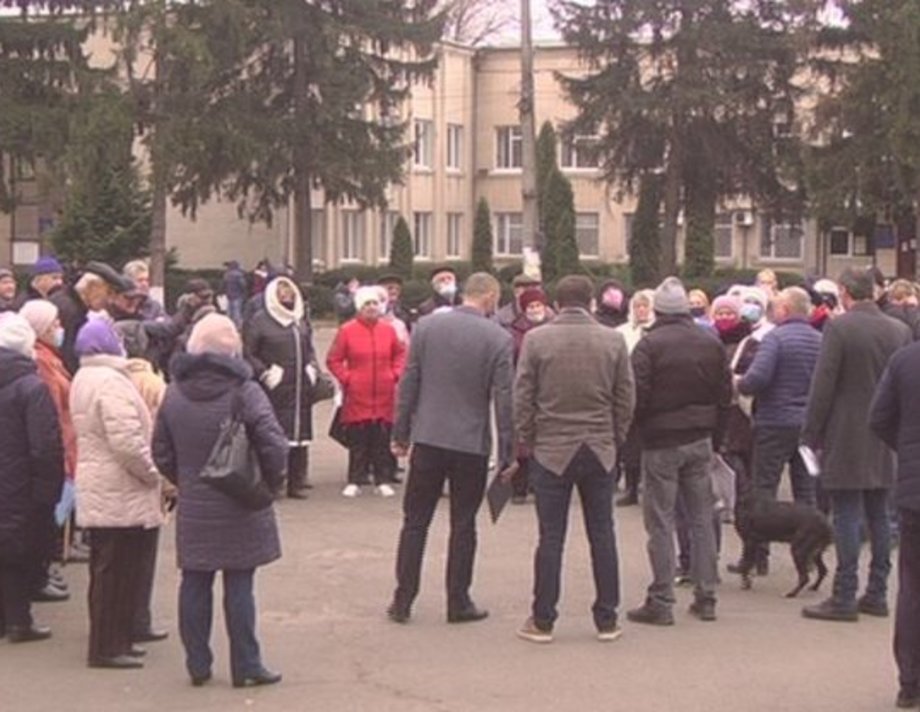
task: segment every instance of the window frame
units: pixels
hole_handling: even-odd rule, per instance
[[[804,219],[795,223],[787,221],[777,223],[770,218],[765,218],[762,226],[760,243],[758,253],[760,260],[766,262],[800,262],[804,261],[805,249],[806,225]],[[798,252],[797,256],[777,255],[776,250],[777,239],[776,231],[784,229],[788,230],[799,229]],[[769,238],[769,253],[764,252],[764,238]]]
[[[600,237],[601,233],[600,226],[601,222],[600,217],[600,213],[595,211],[585,211],[583,212],[576,212],[575,217],[575,232],[576,242],[580,257],[586,259],[600,259],[601,243]],[[582,251],[582,245],[579,239],[579,230],[587,229],[583,226],[579,226],[579,219],[582,219],[590,217],[594,219],[594,242],[596,249],[592,252],[588,252]]]
[[[352,264],[366,262],[367,256],[365,211],[350,209],[341,211],[341,225],[340,262]],[[357,256],[348,254],[352,252],[348,247],[357,247]],[[348,243],[350,238],[353,244]]]
[[[495,170],[501,172],[521,172],[523,163],[523,137],[520,125],[502,125],[495,127]],[[508,159],[509,165],[503,165],[503,157]]]
[[[413,254],[415,259],[424,260],[430,260],[432,256],[431,252],[432,244],[433,220],[433,213],[430,211],[413,211]],[[426,226],[424,230],[421,229],[422,225]],[[419,248],[425,247],[424,252]]]
[[[380,214],[379,231],[377,246],[378,250],[377,261],[380,263],[388,261],[392,248],[393,232],[401,214],[398,210],[383,210]]]
[[[434,164],[434,122],[429,119],[415,118],[413,122],[413,145],[412,154],[413,170],[420,172],[429,172],[433,170]]]
[[[463,212],[447,212],[446,248],[445,257],[448,259],[462,259],[463,255]],[[452,250],[452,246],[456,246],[456,250]]]
[[[494,213],[493,250],[496,257],[519,257],[523,255],[523,213],[518,211],[504,211]],[[515,253],[511,248],[514,240],[513,233],[515,224],[517,226],[520,245],[519,251]],[[516,222],[513,221],[516,216]]]
[[[447,171],[454,173],[461,173],[463,168],[464,135],[465,133],[463,124],[447,123],[447,139],[445,165]]]
[[[734,211],[716,213],[713,232],[713,251],[715,259],[729,261],[735,259],[734,250],[734,237],[735,215]],[[718,248],[719,244],[719,228],[727,229],[728,244],[729,250],[728,254],[719,254]],[[720,218],[724,221],[720,225]]]
[[[595,134],[590,135],[586,134],[575,134],[568,139],[564,138],[560,143],[560,149],[559,164],[561,169],[568,172],[593,172],[599,170],[600,166],[600,162],[595,154],[592,165],[579,165],[579,154],[584,158],[584,148],[581,154],[579,152],[578,144],[586,142],[596,144],[600,142],[600,137]],[[571,161],[567,163],[567,157]]]

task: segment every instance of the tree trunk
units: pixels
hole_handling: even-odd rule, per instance
[[[160,176],[160,172],[155,167],[153,173],[152,218],[150,240],[150,278],[151,286],[161,288],[165,287],[166,255],[166,229],[167,205],[168,197],[165,182]]]
[[[537,184],[535,112],[532,34],[530,11],[530,0],[521,0],[522,32],[521,95],[519,108],[522,137],[522,225],[523,247],[535,248],[537,244],[537,232],[539,222]]]
[[[681,207],[681,186],[682,182],[681,145],[679,131],[675,129],[672,133],[669,153],[667,160],[663,201],[664,217],[664,223],[661,235],[660,269],[663,275],[677,275],[677,248],[678,218]]]
[[[311,216],[311,178],[309,172],[309,156],[304,136],[300,136],[295,143],[293,159],[294,185],[294,209],[293,220],[295,267],[297,278],[302,285],[313,285],[312,221]],[[302,33],[294,38],[293,45],[294,76],[293,80],[295,124],[299,127],[304,126],[307,110],[308,96],[307,47]]]

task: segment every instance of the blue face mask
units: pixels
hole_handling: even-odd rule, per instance
[[[62,327],[58,327],[54,332],[53,339],[53,344],[57,349],[61,349],[63,347],[65,339],[65,331]]]
[[[752,324],[759,322],[763,316],[763,309],[759,304],[753,303],[744,303],[741,308],[740,313],[741,318],[745,321]]]

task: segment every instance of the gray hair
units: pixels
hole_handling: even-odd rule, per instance
[[[123,269],[123,274],[135,281],[140,274],[149,274],[150,270],[149,265],[145,260],[139,259],[127,263]]]
[[[465,282],[463,293],[467,298],[476,299],[492,295],[498,295],[502,292],[500,285],[496,278],[490,274],[485,272],[478,272],[471,275]]]
[[[791,313],[797,316],[807,317],[811,314],[812,308],[811,299],[807,291],[799,287],[789,287],[779,292],[779,300],[786,305]]]

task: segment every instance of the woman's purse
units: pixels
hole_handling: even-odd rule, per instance
[[[257,454],[252,446],[248,436],[245,423],[241,417],[242,401],[240,388],[233,395],[230,416],[221,424],[220,432],[204,467],[199,474],[199,478],[218,491],[228,496],[244,507],[253,511],[264,509],[272,504],[274,496],[263,478]]]
[[[312,404],[331,399],[335,396],[336,382],[332,375],[323,371],[315,364],[310,364],[314,370],[314,377],[308,372],[308,386],[307,391],[310,402]]]

